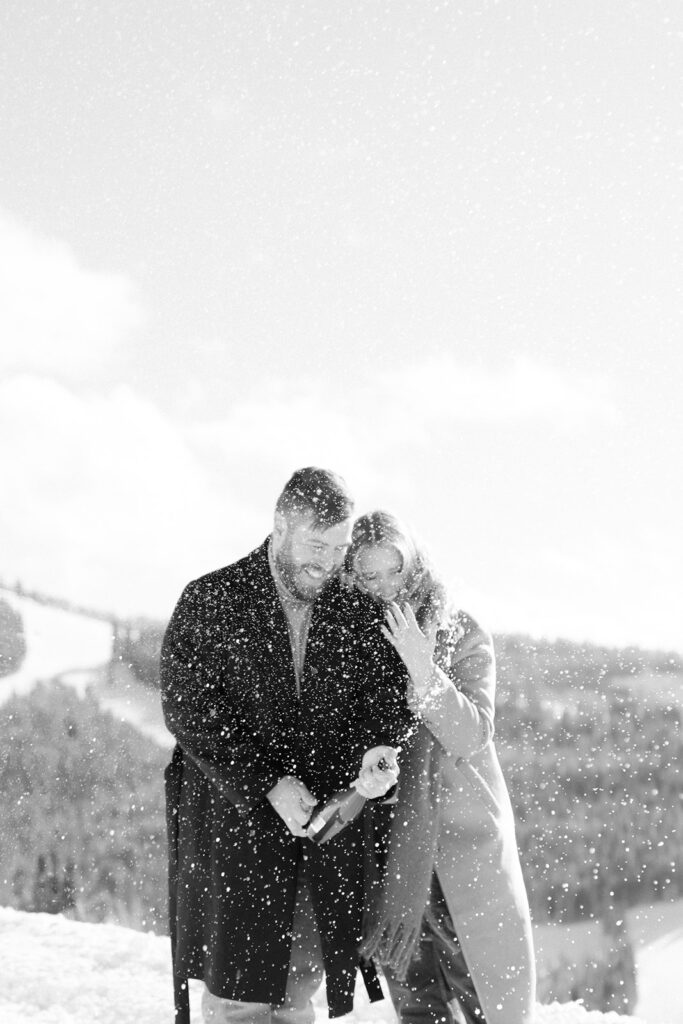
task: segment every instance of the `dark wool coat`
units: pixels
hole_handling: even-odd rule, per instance
[[[178,741],[166,775],[169,846],[170,921],[178,1022],[189,1021],[186,978],[202,978],[215,995],[234,1000],[282,1004],[287,980],[298,861],[305,850],[325,969],[330,1017],[352,1010],[363,902],[363,824],[360,819],[323,847],[292,836],[265,796],[283,775],[298,777],[322,801],[357,777],[363,752],[378,743],[402,744],[413,721],[405,701],[405,671],[392,647],[379,639],[378,612],[373,602],[333,581],[314,603],[298,697],[288,629],[268,563],[267,542],[244,559],[188,584],[167,627],[161,658],[162,700],[166,724]],[[381,997],[376,980],[364,967],[372,994]]]

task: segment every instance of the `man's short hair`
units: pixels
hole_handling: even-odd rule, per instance
[[[276,510],[288,519],[300,516],[312,516],[314,528],[325,529],[336,525],[353,516],[354,503],[344,480],[333,472],[315,467],[305,467],[294,472],[281,493],[276,504]]]

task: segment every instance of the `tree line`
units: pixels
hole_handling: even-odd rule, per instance
[[[536,645],[531,658],[529,643],[508,640],[499,646],[499,684],[497,704],[497,746],[515,810],[518,839],[535,919],[568,922],[599,917],[606,904],[615,901],[621,905],[683,896],[683,852],[678,841],[683,825],[683,790],[680,767],[683,757],[683,680],[679,656],[643,652],[603,651],[573,646],[571,659],[564,652],[569,645]],[[668,677],[681,694],[678,704],[632,689],[624,680],[646,672]]]
[[[65,911],[78,920],[99,922],[112,921],[161,934],[166,932],[166,848],[162,774],[169,755],[128,725],[103,712],[93,697],[80,698],[72,688],[56,683],[41,683],[28,696],[11,698],[0,709],[0,849],[0,903],[25,910]]]
[[[539,994],[549,999],[584,998],[587,1008],[633,1010],[634,959],[623,926],[624,909],[636,903],[683,897],[683,856],[678,838],[683,832],[683,739],[681,703],[644,698],[624,681],[649,673],[681,685],[682,662],[676,653],[608,649],[515,637],[495,637],[499,681],[497,697],[497,746],[515,809],[518,843],[534,921],[566,923],[590,920],[603,923],[605,954],[573,967],[558,965],[539,981]],[[166,932],[166,868],[163,771],[169,755],[103,710],[92,697],[79,698],[71,688],[52,683],[39,685],[29,696],[9,700],[0,709],[0,850],[0,902],[21,909],[65,913],[79,920],[116,922],[162,934]],[[119,634],[114,656],[149,686],[158,686],[158,661],[163,624],[145,623]]]

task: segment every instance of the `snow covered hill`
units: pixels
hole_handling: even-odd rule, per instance
[[[112,673],[108,670],[112,647],[112,631],[109,623],[57,608],[42,605],[32,600],[3,591],[1,597],[22,615],[27,652],[24,662],[19,671],[0,679],[0,705],[15,694],[26,694],[41,680],[58,679],[81,694],[89,687],[102,707],[120,719],[130,723],[161,746],[170,748],[174,742],[164,725],[158,693],[142,684],[121,665]]]
[[[109,925],[74,924],[61,918],[19,914],[0,907],[0,1024],[66,1024],[122,1022],[133,1024],[171,1020],[166,941]],[[81,693],[89,686],[105,709],[131,724],[160,745],[169,748],[173,742],[163,723],[158,693],[140,684],[120,667],[112,677],[107,669],[113,640],[109,624],[45,605],[3,591],[2,597],[22,614],[28,654],[19,672],[0,680],[0,704],[14,693],[27,694],[38,680],[59,679]],[[683,964],[683,899],[675,903],[633,908],[628,913],[628,927],[636,958],[639,997],[636,1012],[644,1024],[683,1024],[683,999],[678,991],[677,974]],[[585,953],[599,938],[596,925],[580,924],[567,926],[539,925],[534,929],[539,965],[564,957],[570,964],[577,952]],[[546,1024],[614,1020],[622,1023],[631,1018],[586,1013],[579,1008],[543,1007],[539,1020]],[[377,1007],[360,1007],[360,1019],[381,1023],[394,1019],[385,1002]]]
[[[172,1024],[173,1016],[168,939],[129,930],[118,926],[76,923],[59,916],[31,914],[0,908],[0,1019],[3,1024],[162,1024]],[[538,1006],[537,1024],[636,1024],[638,1018],[585,1011],[578,1003]],[[388,1000],[369,1005],[359,984],[355,1012],[343,1020],[375,1024],[394,1024],[395,1016]],[[191,1002],[193,1021],[200,1024],[199,984],[191,983]],[[328,1019],[321,993],[316,1002],[316,1024],[324,1024]]]
[[[0,700],[5,701],[10,695],[28,693],[38,681],[68,674],[72,684],[80,690],[86,685],[89,671],[108,662],[112,647],[112,633],[110,624],[61,609],[42,605],[28,598],[20,597],[3,590],[0,596],[22,616],[27,654],[18,672],[0,679]]]

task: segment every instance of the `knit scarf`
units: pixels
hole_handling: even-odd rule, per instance
[[[402,758],[398,798],[390,828],[386,870],[383,884],[367,913],[360,954],[389,968],[399,981],[403,981],[419,940],[423,915],[428,901],[439,830],[439,812],[442,748],[427,728],[420,722],[410,745]]]

